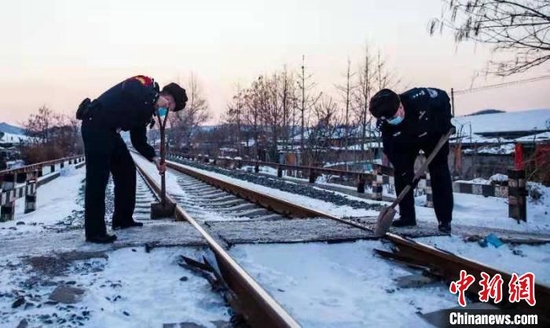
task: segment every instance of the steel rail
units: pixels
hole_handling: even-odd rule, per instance
[[[225,250],[212,236],[171,197],[167,194],[167,201],[176,204],[176,219],[189,222],[206,240],[210,248],[214,253],[222,275],[230,289],[238,296],[237,304],[234,304],[245,317],[250,325],[254,327],[300,327],[297,321],[258,284]],[[137,169],[157,195],[160,193],[160,187],[156,181],[136,162]]]
[[[461,270],[465,270],[467,274],[475,276],[475,282],[468,287],[468,292],[479,294],[483,287],[478,283],[483,279],[481,273],[484,272],[492,278],[498,274],[503,278],[502,290],[502,301],[495,305],[507,310],[519,310],[528,313],[537,313],[543,320],[550,321],[550,287],[535,282],[534,289],[536,303],[534,308],[524,301],[512,303],[508,302],[509,296],[509,290],[508,285],[512,279],[512,274],[455,254],[391,233],[387,233],[385,237],[391,241],[397,248],[397,254],[409,259],[416,264],[432,268],[435,273],[443,277],[448,281],[455,281],[459,279]]]

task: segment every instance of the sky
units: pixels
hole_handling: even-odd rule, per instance
[[[84,0],[80,1],[30,0],[12,1],[0,0],[0,120],[18,125],[44,104],[59,113],[73,115],[80,101],[87,97],[94,98],[113,85],[133,75],[142,74],[152,76],[161,86],[174,81],[185,85],[191,71],[197,76],[211,109],[212,117],[208,123],[215,123],[231,98],[237,85],[246,86],[260,74],[282,70],[285,65],[291,70],[300,68],[304,54],[307,67],[317,85],[315,89],[338,97],[335,85],[343,83],[348,57],[354,69],[359,64],[366,44],[380,52],[393,72],[403,82],[398,88],[426,86],[458,90],[550,74],[550,65],[538,67],[527,73],[504,79],[475,75],[493,55],[486,45],[466,43],[457,46],[451,32],[429,36],[428,23],[431,18],[439,17],[443,7],[441,0],[344,0],[337,1],[289,0],[266,1],[254,0],[214,1],[158,0],[154,1],[132,0]],[[516,86],[459,95],[455,99],[456,116],[466,114],[482,109],[523,110],[550,107],[550,79]]]

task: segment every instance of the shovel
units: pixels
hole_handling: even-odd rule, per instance
[[[375,237],[380,237],[386,234],[390,227],[392,223],[396,213],[395,207],[401,202],[406,195],[418,181],[420,177],[426,170],[428,166],[439,151],[445,143],[456,130],[452,127],[446,134],[442,136],[429,156],[423,164],[416,173],[411,183],[407,185],[389,207],[383,207],[379,214],[377,220],[377,224],[374,233]]]
[[[166,200],[166,188],[165,175],[164,171],[161,175],[161,198],[160,203],[155,203],[151,204],[151,219],[156,219],[170,217],[174,216],[175,210],[175,204],[171,203]],[[160,111],[157,111],[157,115],[159,123],[160,137],[161,141],[160,146],[160,164],[165,164],[165,129],[168,115],[168,111],[162,120],[161,119]]]

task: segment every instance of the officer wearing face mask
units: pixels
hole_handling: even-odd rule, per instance
[[[388,89],[379,90],[370,100],[369,110],[373,116],[377,118],[377,125],[382,133],[384,152],[394,167],[396,194],[400,193],[413,180],[415,159],[421,149],[427,156],[432,152],[442,135],[446,134],[453,127],[451,123],[452,118],[450,100],[446,92],[435,88],[414,88],[401,94]],[[451,227],[453,204],[452,182],[448,162],[449,145],[447,141],[430,164],[428,168],[431,176],[434,208],[439,224],[439,230],[444,233],[451,233]],[[400,218],[391,224],[396,227],[416,226],[416,219],[413,193],[409,192],[399,205]]]
[[[116,240],[116,235],[107,235],[104,217],[105,213],[105,192],[110,173],[113,177],[114,187],[114,211],[111,224],[113,229],[123,229],[142,226],[142,223],[134,221],[133,216],[135,205],[136,183],[136,169],[132,158],[120,134],[121,131],[129,131],[132,145],[143,157],[156,164],[159,173],[163,173],[166,168],[165,162],[161,164],[152,146],[147,143],[146,129],[156,114],[161,116],[184,109],[188,99],[185,90],[175,83],[170,83],[160,90],[158,85],[152,78],[142,75],[138,75],[126,79],[107,90],[95,100],[85,99],[78,108],[76,118],[82,121],[82,135],[84,143],[86,162],[85,205],[85,233],[87,242],[102,243],[109,243]]]

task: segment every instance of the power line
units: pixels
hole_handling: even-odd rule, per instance
[[[524,84],[543,80],[550,79],[550,75],[546,75],[542,76],[526,79],[496,84],[479,87],[461,90],[454,91],[454,95],[459,95],[469,93],[481,91],[490,89],[494,89],[513,85]]]

